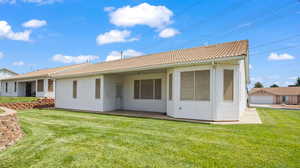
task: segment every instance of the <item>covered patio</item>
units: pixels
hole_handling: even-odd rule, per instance
[[[35,97],[36,95],[36,88],[37,84],[36,80],[32,80],[34,81],[22,81],[18,82],[18,87],[17,85],[18,91],[18,96],[25,97]]]

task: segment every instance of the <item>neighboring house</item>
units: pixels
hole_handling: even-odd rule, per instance
[[[79,68],[77,67],[88,65],[86,64],[76,64],[78,65],[73,65],[54,68],[38,70],[33,72],[30,72],[25,74],[21,74],[5,78],[0,80],[2,84],[0,89],[1,91],[1,96],[7,96],[38,97],[45,97],[54,98],[55,96],[55,80],[51,78],[51,74],[52,75],[56,73],[71,70],[74,68]]]
[[[1,68],[0,71],[0,80],[2,79],[17,75],[18,74],[10,70],[5,68]],[[0,83],[0,88],[2,87],[2,85],[1,80]],[[1,89],[0,90],[0,95],[1,97],[2,93]]]
[[[277,87],[273,88],[254,88],[250,91],[249,95],[249,99],[251,104],[287,104],[291,105],[300,104],[300,87]]]
[[[240,116],[246,108],[247,92],[246,86],[249,80],[248,69],[248,40],[239,41],[201,47],[198,47],[142,56],[88,65],[65,72],[57,73],[52,76],[56,81],[56,99],[55,106],[58,108],[102,112],[100,111],[129,110],[156,112],[163,113],[176,118],[182,118],[202,120],[221,121],[235,121],[240,119]]]

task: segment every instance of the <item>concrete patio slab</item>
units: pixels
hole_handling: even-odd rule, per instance
[[[85,111],[81,111],[80,109],[80,112],[89,112],[93,113],[106,115],[123,116],[127,117],[146,118],[153,119],[166,120],[173,121],[188,122],[195,123],[214,124],[222,124],[226,125],[233,124],[260,124],[262,123],[257,112],[255,108],[250,108],[252,109],[247,109],[242,116],[241,115],[240,121],[216,121],[196,120],[190,119],[176,118],[170,117],[163,113],[153,112],[136,111],[124,110],[109,111],[105,112]]]
[[[250,104],[250,107],[256,108],[254,107],[268,108],[277,109],[292,110],[300,110],[300,105],[293,105],[277,104],[269,104],[271,105],[265,104]]]
[[[215,122],[212,124],[225,124],[223,125],[228,124],[262,124],[262,122],[255,108],[248,108],[242,115],[240,118],[240,120],[236,122]]]

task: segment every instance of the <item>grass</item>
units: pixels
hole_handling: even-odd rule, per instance
[[[259,113],[264,123],[260,125],[212,125],[147,119],[131,118],[56,110],[37,110],[19,111],[19,117],[26,136],[15,145],[0,153],[0,168],[46,167],[151,167],[187,167],[241,167],[245,168],[264,167],[280,168],[285,167],[300,167],[300,111],[263,109],[259,109]]]
[[[29,102],[39,99],[35,97],[8,97],[0,96],[0,103],[8,103],[23,102]]]

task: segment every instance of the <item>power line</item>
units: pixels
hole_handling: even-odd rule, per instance
[[[273,50],[272,49],[273,53],[275,51],[279,51],[289,49],[296,48],[300,47],[300,45],[295,45],[297,46],[292,46],[280,48]],[[264,51],[264,52],[250,53],[250,55],[258,55],[271,52],[272,51]]]
[[[294,5],[299,3],[298,2],[296,3],[291,3],[290,1],[291,4],[288,3],[288,6],[284,5],[280,5],[282,6],[278,8],[274,10],[273,10],[270,12],[265,12],[265,14],[261,15],[259,15],[258,19],[255,19],[254,23],[259,21],[260,20],[262,19],[260,18],[265,18],[262,20],[265,20],[273,16],[274,15],[278,14],[280,10],[281,11],[283,9],[290,7],[290,5]],[[212,38],[220,37],[224,37],[231,34],[232,33],[238,30],[244,30],[240,28],[238,29],[234,28],[230,31],[222,34],[223,35],[212,36]],[[193,40],[189,40],[182,44],[184,45],[188,43]],[[253,27],[254,24],[252,23],[253,24],[248,27]],[[207,39],[207,41],[211,41],[211,39]],[[269,22],[263,22],[263,24],[267,23]],[[275,18],[278,19],[278,18],[279,17]],[[270,14],[271,12],[271,16]],[[253,28],[252,29],[253,31]]]
[[[289,36],[285,38],[277,40],[275,40],[265,43],[258,45],[255,46],[250,48],[250,49],[254,49],[263,47],[267,46],[271,44],[274,44],[289,40],[293,38],[295,38],[300,37],[300,34],[296,34],[296,35]]]
[[[269,21],[270,21],[272,17],[278,15],[281,10],[288,8],[293,5],[299,4],[298,3],[297,1],[296,3],[292,3],[287,5],[283,5],[276,9],[272,10],[269,12],[265,12],[265,14],[258,17],[253,21],[250,22],[248,26],[246,26],[243,28],[247,27],[248,28],[247,32],[254,29],[256,29],[252,27],[256,24],[257,28],[256,26],[257,29],[259,25],[261,27],[263,25],[270,22],[266,22]],[[217,38],[225,37],[231,34],[236,31],[240,31],[245,29],[242,28],[244,27],[236,27],[227,32],[217,36],[213,37],[214,39]],[[287,16],[279,16],[281,17],[276,17],[275,20],[279,20],[277,19],[285,17]],[[256,23],[260,21],[262,21],[263,24],[257,25]],[[246,19],[242,18],[244,19],[242,20],[246,20]]]
[[[214,15],[209,19],[206,19],[208,20],[202,22],[200,21],[193,23],[195,24],[185,26],[179,30],[181,31],[181,32],[186,29],[192,27],[197,26],[195,25],[207,23],[214,21],[213,17],[214,18],[217,18],[223,16],[223,17],[227,15],[229,13],[233,11],[237,10],[243,6],[245,4],[249,4],[249,1],[247,1],[243,0],[238,2],[233,5],[231,5],[223,10],[219,12]],[[160,43],[160,49],[162,45],[161,44],[163,43]],[[157,43],[157,42],[158,41],[154,42]],[[161,38],[160,41],[162,40]],[[184,44],[186,44],[185,42]]]

